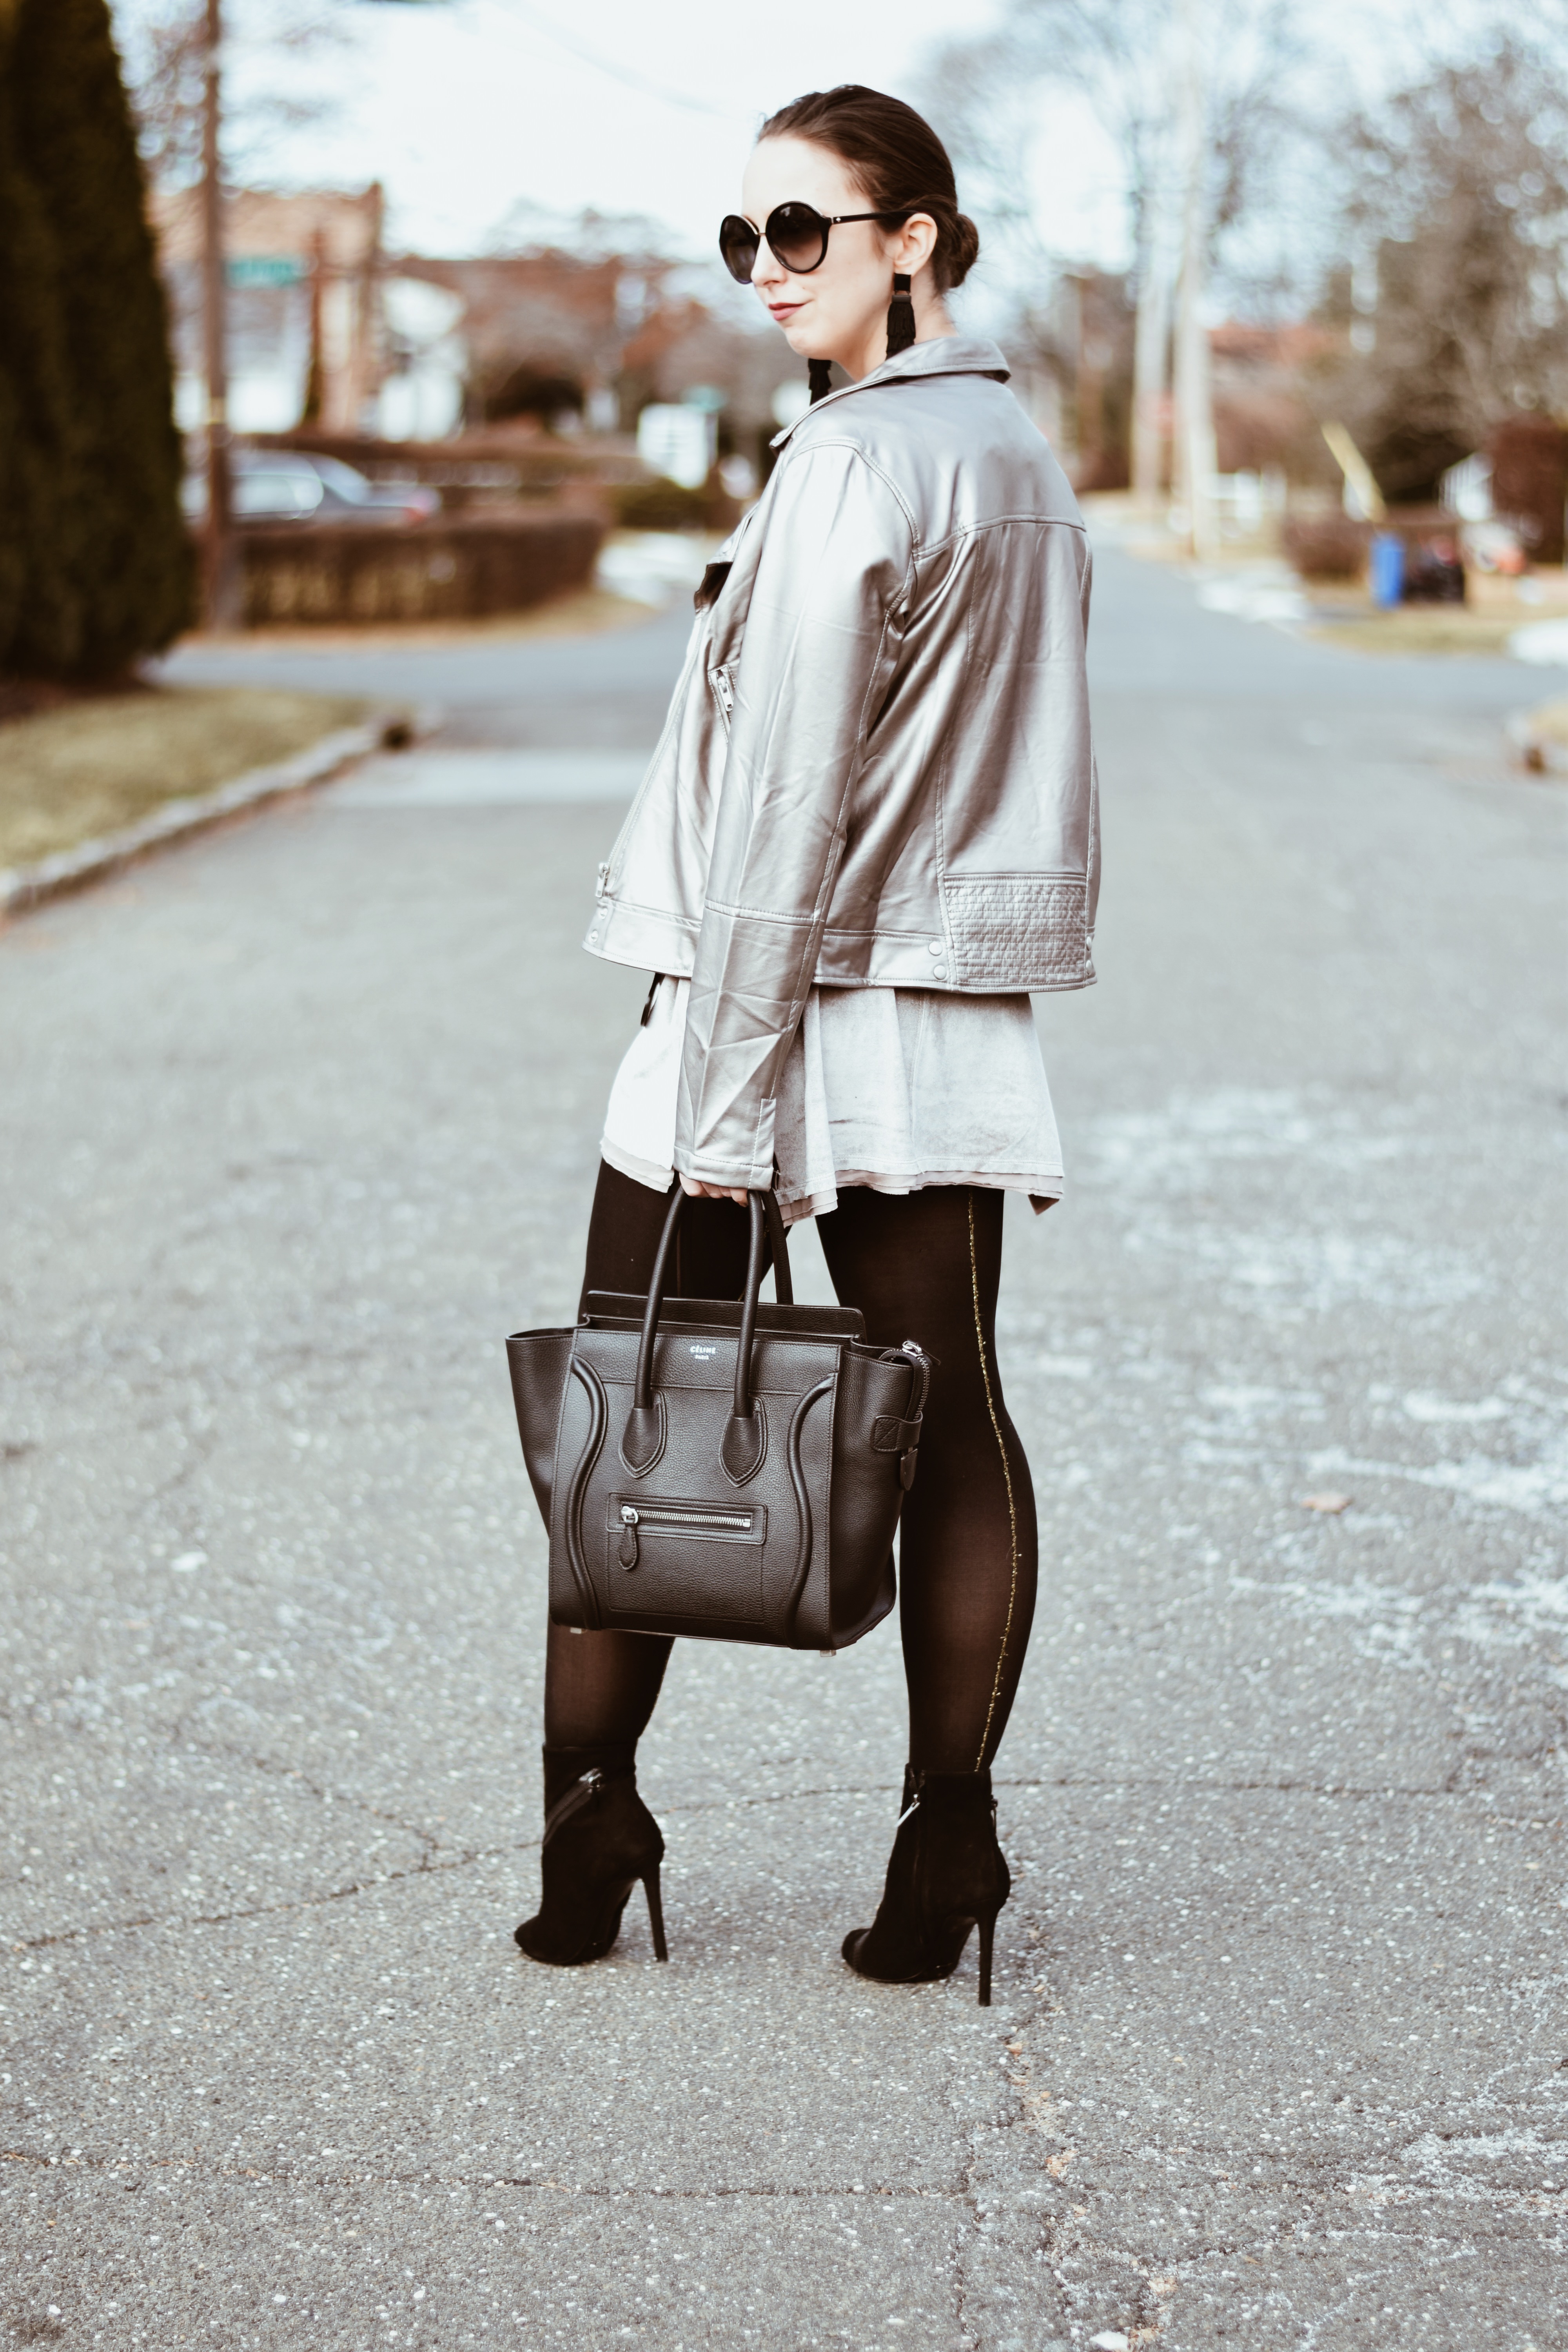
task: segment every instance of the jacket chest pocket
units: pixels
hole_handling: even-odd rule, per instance
[[[730,730],[735,698],[732,668],[728,665],[713,667],[709,672],[709,681],[727,735]]]

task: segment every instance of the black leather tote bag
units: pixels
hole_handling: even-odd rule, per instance
[[[550,1615],[554,1623],[830,1650],[854,1643],[892,1609],[896,1594],[891,1547],[903,1496],[913,1478],[931,1361],[913,1340],[894,1350],[869,1346],[858,1310],[794,1304],[783,1223],[772,1193],[752,1192],[749,1266],[741,1301],[665,1297],[683,1193],[672,1196],[647,1297],[590,1292],[576,1327],[514,1334],[506,1344],[528,1475],[550,1532]],[[760,1303],[767,1237],[772,1237],[777,1304]]]

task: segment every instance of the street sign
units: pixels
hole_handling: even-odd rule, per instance
[[[303,281],[309,276],[309,264],[297,257],[231,256],[226,265],[226,282],[233,289],[288,287]]]

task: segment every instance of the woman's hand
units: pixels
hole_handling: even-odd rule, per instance
[[[735,1201],[744,1206],[750,1197],[745,1188],[727,1188],[681,1175],[679,1181],[686,1196]]]

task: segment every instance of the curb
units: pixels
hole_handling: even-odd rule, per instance
[[[438,715],[432,708],[406,717],[389,712],[350,728],[336,730],[295,756],[249,772],[205,793],[171,800],[132,824],[26,866],[0,871],[0,921],[105,877],[156,850],[189,837],[233,815],[328,782],[379,748],[395,748],[429,730]]]
[[[1568,775],[1568,742],[1542,732],[1538,723],[1542,714],[1535,709],[1514,714],[1505,721],[1505,733],[1524,769],[1532,774]]]

